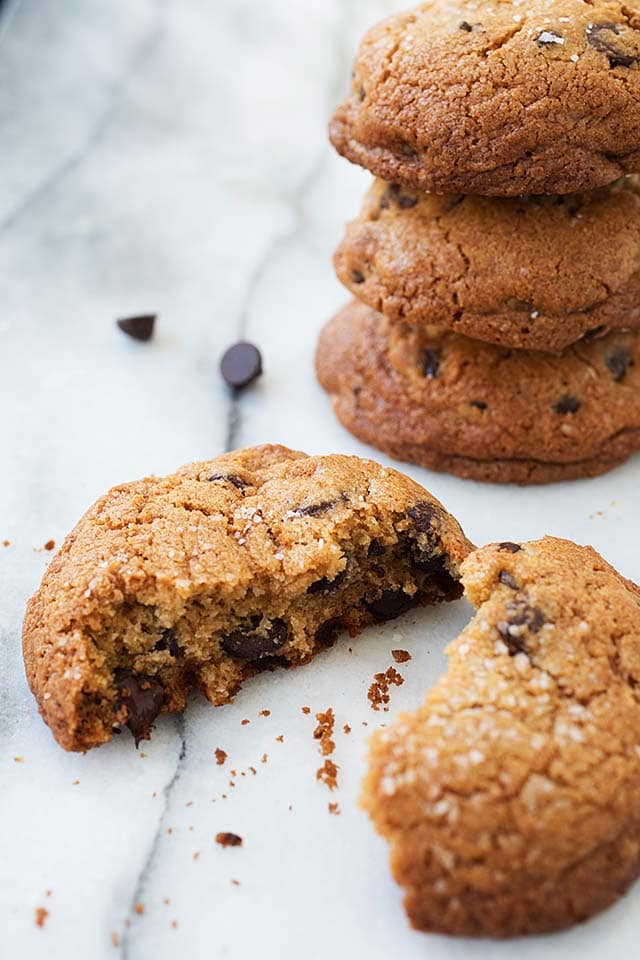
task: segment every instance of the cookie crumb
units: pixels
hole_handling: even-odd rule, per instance
[[[44,550],[47,551],[52,551],[55,547],[55,540],[51,539],[49,539],[44,545]]]
[[[331,790],[335,789],[338,785],[337,778],[339,767],[331,760],[327,758],[324,762],[323,766],[316,771],[316,779],[322,782]]]
[[[320,712],[316,714],[317,725],[313,733],[314,739],[319,740],[319,745],[320,751],[323,756],[331,755],[335,749],[335,743],[332,738],[335,722],[334,710],[329,707],[325,713]]]
[[[241,721],[241,725],[243,725],[244,726],[249,724],[250,722],[250,720],[245,718]]]
[[[346,722],[343,726],[343,731],[346,735],[350,734],[352,727],[348,724]]]
[[[264,709],[260,711],[259,715],[265,717],[266,717],[270,716],[271,712],[271,711],[267,709]]]
[[[119,933],[115,931],[111,931],[111,943],[114,948],[118,948],[121,944],[121,939]]]
[[[215,842],[224,847],[235,847],[242,846],[243,842],[242,837],[236,834],[229,832],[220,832],[216,835]]]
[[[145,912],[145,908],[143,903],[139,902],[137,902],[134,906],[134,911],[136,915],[140,916],[144,914]]]
[[[268,761],[268,754],[266,753],[262,754],[261,763],[266,764]]]
[[[386,672],[378,673],[374,675],[373,682],[369,687],[368,696],[372,709],[378,712],[381,707],[386,713],[390,699],[389,689],[391,685],[400,686],[404,683],[404,678],[396,671],[394,667],[389,667]]]
[[[306,715],[309,715],[311,711],[311,708],[307,706],[302,706],[301,709],[302,713]]]
[[[226,760],[228,755],[224,750],[220,748],[216,748],[215,752],[216,764],[219,765],[223,765]]]
[[[235,886],[240,886],[240,881],[236,879],[232,878],[231,879],[231,884]]]
[[[24,757],[22,756],[14,756],[14,762],[19,763],[25,762],[24,761]]]
[[[408,651],[401,649],[395,649],[391,651],[391,652],[394,659],[396,663],[402,663],[410,661],[412,659],[411,655]]]
[[[328,802],[328,810],[331,815],[340,815],[341,811],[338,803],[336,802]]]
[[[2,542],[2,546],[4,547],[8,547],[11,545],[11,541],[7,539],[4,539]]]
[[[42,929],[49,915],[49,911],[43,907],[38,907],[35,911],[35,923],[38,928]]]
[[[178,927],[178,921],[174,919],[175,920],[172,920],[170,925],[172,929],[177,929]]]
[[[278,735],[280,736],[276,737],[276,741],[282,743],[284,742],[284,736],[282,735]]]
[[[200,853],[199,851],[195,851],[193,855],[193,860],[195,861],[199,859],[200,857]]]

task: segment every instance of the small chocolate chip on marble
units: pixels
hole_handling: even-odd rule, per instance
[[[222,638],[221,643],[222,650],[233,658],[253,661],[271,656],[287,642],[289,631],[285,621],[278,618],[270,622],[262,620],[257,626],[250,620],[246,626],[238,628]]]
[[[246,386],[258,377],[262,372],[262,359],[259,351],[252,343],[241,341],[228,348],[220,362],[220,368],[223,378],[229,386],[238,389]]]
[[[177,635],[173,629],[165,629],[162,633],[154,648],[157,651],[168,651],[172,657],[176,658],[180,656],[181,651],[177,641]]]
[[[431,379],[436,378],[439,371],[441,360],[441,356],[439,350],[430,349],[424,350],[422,368],[424,376]]]
[[[605,357],[605,363],[615,382],[622,382],[631,366],[635,363],[629,351],[626,347],[618,347]]]
[[[334,500],[330,500],[308,505],[299,506],[292,512],[297,516],[317,517],[325,514],[333,508],[338,501]]]
[[[364,601],[364,606],[378,622],[384,622],[388,620],[393,619],[410,609],[414,602],[413,598],[400,589],[394,590],[391,589],[383,592],[378,598],[372,601]]]
[[[459,29],[466,32],[472,32],[473,28],[471,24],[464,20],[459,23]]]
[[[565,45],[565,38],[554,31],[550,30],[544,30],[537,36],[536,40],[537,44],[542,47],[548,47],[556,45]]]
[[[307,589],[306,593],[312,595],[318,595],[316,594],[327,595],[336,592],[344,582],[347,576],[347,568],[340,572],[332,579],[326,578],[322,578],[312,583]]]
[[[501,552],[506,552],[515,553],[521,551],[522,547],[518,544],[513,542],[509,542],[505,541],[498,544],[498,550]]]
[[[356,269],[351,271],[351,279],[354,284],[359,285],[365,282],[366,276],[359,270]]]
[[[220,482],[218,481],[228,482],[236,488],[242,491],[249,485],[244,479],[234,474],[215,474],[208,478],[208,482]]]
[[[126,716],[125,722],[131,731],[137,746],[141,740],[148,739],[154,722],[161,710],[164,699],[164,690],[162,684],[154,677],[136,673],[127,669],[117,669],[114,676],[119,695],[118,711],[124,708]]]
[[[119,329],[132,338],[141,342],[149,341],[153,335],[157,315],[152,314],[140,315],[118,319],[116,322]]]
[[[580,410],[581,406],[580,400],[573,396],[568,394],[561,397],[553,406],[553,410],[558,414],[575,414]]]
[[[498,578],[501,584],[508,586],[510,589],[519,590],[519,586],[513,575],[508,571],[503,569],[499,573]]]
[[[622,30],[621,25],[611,22],[601,22],[588,25],[586,32],[588,44],[595,50],[607,56],[611,69],[619,66],[629,67],[638,62],[638,57],[623,50],[620,43],[616,38],[621,36]]]

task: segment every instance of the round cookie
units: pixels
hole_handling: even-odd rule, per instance
[[[318,379],[330,396],[338,419],[358,438],[401,460],[487,482],[542,483],[597,475],[624,461],[640,447],[640,342],[638,333],[614,333],[593,342],[580,341],[560,355],[502,348],[466,338],[443,327],[416,327],[390,321],[361,303],[353,302],[332,320],[321,333],[316,356]]]
[[[479,612],[447,650],[449,668],[416,713],[401,715],[392,726],[374,734],[362,800],[377,830],[390,842],[393,876],[406,891],[405,906],[414,928],[454,935],[504,937],[553,931],[586,919],[619,898],[640,872],[640,589],[617,573],[591,548],[552,538],[525,544],[494,544],[474,552],[461,567],[466,594]]]
[[[619,0],[560,0],[552,4],[545,0],[477,2],[472,0],[430,1],[411,11],[394,15],[371,29],[364,38],[356,60],[350,99],[336,111],[329,134],[338,152],[384,179],[432,192],[513,196],[526,193],[561,194],[598,188],[626,173],[640,172],[640,12]]]
[[[560,350],[584,336],[592,338],[614,329],[626,329],[640,325],[640,186],[636,178],[623,178],[613,185],[594,192],[559,197],[491,198],[458,195],[436,196],[377,180],[368,194],[360,217],[349,225],[334,260],[339,279],[363,302],[394,320],[415,324],[443,324],[470,337],[513,347],[551,351]]]
[[[69,750],[86,750],[107,741],[126,724],[138,741],[147,738],[158,713],[184,709],[190,688],[199,688],[214,705],[230,701],[245,678],[277,664],[304,664],[343,629],[355,634],[366,625],[394,618],[411,607],[459,597],[459,565],[471,548],[457,523],[429,493],[406,476],[367,460],[342,455],[315,457],[268,444],[188,466],[167,478],[151,478],[112,489],[87,512],[54,558],[27,609],[22,637],[27,678],[44,718],[60,745]]]

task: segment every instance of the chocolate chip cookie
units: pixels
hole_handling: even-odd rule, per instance
[[[397,458],[469,478],[493,482],[540,483],[598,475],[623,462],[640,447],[640,333],[613,333],[592,342],[580,341],[560,355],[503,348],[470,339],[441,326],[415,326],[393,323],[366,306],[354,301],[326,326],[319,339],[316,362],[319,381],[331,397],[336,415],[347,428],[360,439]]]
[[[623,178],[610,187],[587,193],[554,197],[490,198],[456,195],[434,196],[378,180],[369,192],[360,217],[350,224],[334,259],[338,277],[356,297],[394,321],[403,320],[413,324],[442,324],[471,337],[513,347],[552,351],[560,350],[582,337],[602,336],[611,329],[636,328],[640,323],[640,186],[636,178]]]
[[[392,619],[413,606],[459,597],[459,565],[471,548],[457,523],[429,493],[401,473],[349,455],[313,457],[275,445],[237,451],[204,463],[192,464],[165,478],[149,478],[112,489],[92,507],[64,542],[27,609],[22,638],[26,672],[43,716],[61,747],[83,751],[107,741],[126,724],[137,740],[147,738],[158,713],[184,709],[190,688],[199,688],[214,705],[230,702],[244,678],[273,665],[303,664],[344,629],[353,635],[367,625]]]
[[[448,650],[448,670],[416,713],[401,715],[393,726],[374,734],[362,800],[377,830],[390,842],[393,875],[406,892],[405,905],[414,928],[456,935],[504,937],[556,930],[587,918],[621,897],[640,870],[640,589],[617,573],[593,549],[549,537],[529,544],[495,544],[474,552],[461,567],[467,596],[479,612]]]
[[[531,193],[560,194],[598,188],[626,173],[640,172],[640,11],[618,0],[533,0],[529,2],[454,0],[445,4],[432,0],[409,12],[394,15],[367,32],[356,60],[350,98],[337,111],[331,125],[331,139],[340,154],[386,180],[433,192],[512,196]]]

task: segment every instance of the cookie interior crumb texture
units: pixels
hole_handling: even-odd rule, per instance
[[[303,664],[344,630],[353,635],[367,625],[391,619],[411,607],[459,597],[459,565],[471,548],[457,523],[430,494],[407,477],[370,461],[348,456],[313,457],[278,446],[268,445],[231,453],[209,462],[193,464],[164,479],[151,478],[114,488],[91,508],[59,550],[27,609],[22,637],[26,672],[42,714],[60,744],[68,750],[85,750],[107,741],[126,724],[137,741],[147,738],[158,713],[184,709],[189,689],[199,688],[214,705],[230,702],[245,678],[272,666]]]
[[[374,734],[362,800],[378,831],[389,841],[393,876],[406,892],[405,904],[412,924],[418,929],[457,935],[503,937],[557,930],[585,919],[615,901],[638,875],[640,860],[640,588],[618,574],[591,548],[552,538],[525,544],[494,544],[472,553],[461,567],[466,593],[478,614],[448,649],[448,670],[416,713],[401,715],[393,725]]]

